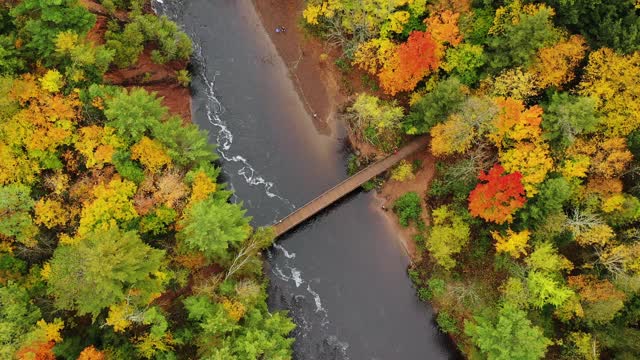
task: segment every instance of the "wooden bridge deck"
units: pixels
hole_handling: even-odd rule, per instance
[[[408,144],[399,150],[394,154],[388,156],[374,163],[345,180],[320,195],[278,222],[273,225],[277,236],[280,236],[319,212],[344,196],[348,194],[369,180],[389,169],[401,160],[417,151],[426,147],[429,139],[425,136],[421,136]]]

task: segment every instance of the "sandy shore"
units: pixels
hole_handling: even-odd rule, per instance
[[[346,100],[338,85],[335,66],[332,60],[321,62],[321,55],[325,53],[331,55],[331,49],[326,48],[319,40],[306,36],[299,28],[298,23],[301,18],[304,5],[303,1],[293,0],[254,0],[255,7],[277,50],[289,69],[297,90],[308,112],[314,116],[314,124],[319,132],[330,135],[336,128],[337,114],[340,107]],[[274,30],[278,27],[285,27],[285,32],[278,33]]]
[[[341,74],[334,64],[335,59],[340,55],[339,50],[326,47],[321,41],[304,34],[299,25],[304,7],[304,2],[300,0],[253,0],[262,21],[279,53],[287,65],[298,92],[310,114],[316,114],[314,124],[320,133],[330,134],[337,129],[345,128],[338,116],[338,112],[349,99],[346,89],[342,89],[340,85]],[[420,254],[413,239],[416,230],[412,227],[406,228],[400,226],[394,213],[390,210],[395,200],[408,191],[415,191],[423,198],[435,173],[435,162],[428,150],[412,155],[407,161],[421,160],[422,166],[412,181],[400,182],[389,180],[376,195],[377,202],[373,205],[387,218],[387,222],[399,236],[400,241],[408,256],[414,261]],[[358,80],[358,74],[353,74],[349,76],[353,93],[357,93],[364,90],[362,85]],[[372,148],[366,144],[360,144],[350,135],[351,145],[362,153],[372,153]],[[423,201],[423,221],[428,224],[426,205]],[[275,29],[284,26],[286,30],[284,33],[277,33]],[[325,61],[321,61],[321,54],[327,54],[329,58]]]

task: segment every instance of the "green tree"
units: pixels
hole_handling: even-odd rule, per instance
[[[637,11],[637,2],[633,0],[618,0],[614,1],[604,0],[546,0],[545,2],[553,6],[557,12],[556,19],[557,23],[570,29],[579,32],[586,37],[594,49],[602,47],[610,47],[624,53],[629,53],[640,50],[640,17]]]
[[[459,80],[455,77],[451,77],[446,80],[439,82],[432,91],[424,96],[412,107],[411,112],[405,117],[404,124],[405,131],[409,134],[416,134],[427,133],[434,125],[444,122],[450,114],[457,112],[461,107],[466,97]]]
[[[544,242],[542,243],[536,244],[535,249],[525,260],[526,264],[533,269],[549,273],[558,273],[564,270],[569,270],[573,267],[570,261],[563,256],[559,254],[557,250],[551,242]]]
[[[140,293],[141,302],[146,304],[149,295],[162,289],[160,281],[156,277],[161,268],[165,251],[154,249],[143,243],[134,231],[124,232],[115,227],[108,230],[89,233],[78,244],[58,246],[50,263],[51,269],[48,281],[48,293],[54,297],[56,307],[60,309],[75,310],[81,315],[92,314],[94,318],[105,308],[128,298],[130,289]]]
[[[252,261],[259,260],[259,253],[272,245],[276,237],[275,229],[272,227],[261,227],[256,229],[249,239],[245,242],[235,255],[235,256],[231,263],[225,276],[225,280],[231,277]]]
[[[126,151],[121,149],[114,153],[112,157],[112,161],[118,172],[122,177],[137,184],[141,183],[145,177],[144,172],[141,166],[135,161],[131,160],[131,156],[130,151]]]
[[[169,19],[165,16],[158,16],[154,14],[146,14],[135,17],[134,22],[140,24],[140,28],[145,37],[145,40],[154,42],[158,49],[152,50],[151,57],[154,62],[159,63],[163,63],[175,60],[187,60],[191,55],[193,46],[191,40],[184,32],[180,31],[177,24]]]
[[[464,36],[466,42],[477,45],[483,45],[487,42],[489,30],[491,29],[494,20],[495,10],[490,6],[472,9],[467,13],[461,14],[460,23],[460,29]]]
[[[141,28],[140,24],[136,22],[128,23],[121,31],[117,25],[113,28],[108,30],[105,34],[105,46],[114,52],[114,62],[117,67],[122,68],[126,68],[136,63],[140,55],[144,49],[144,42],[145,38]]]
[[[538,49],[551,45],[560,39],[560,32],[554,26],[552,22],[552,10],[549,8],[543,8],[533,14],[523,13],[518,14],[519,20],[514,23],[506,24],[503,30],[488,40],[489,58],[489,65],[492,70],[497,71],[508,67],[529,66]]]
[[[121,31],[118,26],[105,33],[106,47],[115,51],[115,62],[118,67],[125,68],[135,63],[142,52],[147,42],[153,43],[155,49],[151,51],[151,57],[154,62],[162,64],[174,60],[187,60],[192,52],[192,44],[190,39],[184,32],[180,31],[176,23],[170,20],[165,16],[157,16],[153,14],[135,14],[130,21]]]
[[[393,206],[393,210],[398,216],[399,221],[401,225],[405,227],[409,226],[411,220],[418,222],[420,218],[422,210],[421,205],[421,200],[419,196],[416,192],[408,192],[401,196],[395,201]]]
[[[573,189],[569,182],[563,177],[551,178],[544,181],[539,187],[539,191],[534,198],[528,201],[525,206],[518,214],[521,220],[529,227],[535,227],[543,225],[549,216],[562,212],[563,205],[572,197]]]
[[[10,34],[6,35],[0,35],[0,74],[7,75],[11,75],[15,74],[24,69],[25,65],[25,61],[19,56],[19,50],[15,46],[16,40],[14,34]]]
[[[209,143],[208,134],[205,130],[200,130],[196,125],[192,124],[184,125],[182,119],[177,117],[173,117],[153,127],[151,131],[156,140],[160,141],[167,149],[167,153],[172,159],[174,163],[188,169],[192,167],[204,166],[209,163],[217,159],[214,147]]]
[[[15,351],[19,348],[28,332],[34,327],[36,323],[41,317],[41,311],[35,306],[34,306],[28,293],[25,288],[13,282],[9,282],[6,286],[0,286],[0,358],[7,359],[13,359]]]
[[[97,46],[87,39],[82,39],[75,33],[71,31],[58,33],[56,40],[56,54],[60,61],[61,65],[65,67],[65,76],[71,83],[70,87],[75,87],[79,86],[83,83],[88,83],[101,82],[102,77],[107,70],[113,59],[114,55],[114,51],[103,46]]]
[[[25,0],[19,2],[10,12],[17,30],[18,35],[25,43],[22,47],[27,57],[32,60],[39,59],[47,65],[51,65],[56,59],[52,56],[55,50],[55,41],[59,33],[68,30],[84,35],[94,25],[96,17],[85,8],[79,5],[77,0]]]
[[[219,199],[211,198],[195,203],[186,213],[186,217],[181,221],[182,230],[177,235],[190,249],[200,251],[211,260],[219,261],[229,260],[232,249],[240,246],[250,235],[251,228],[249,224],[250,218],[245,217],[245,212],[240,205],[228,203]]]
[[[596,112],[596,103],[593,99],[585,97],[570,95],[567,93],[554,93],[548,106],[544,109],[542,126],[545,131],[544,138],[548,140],[558,149],[564,149],[571,145],[575,140],[577,136],[595,131],[598,123],[598,118]]]
[[[220,304],[212,302],[206,296],[191,296],[184,301],[188,314],[189,319],[198,323],[201,333],[202,339],[209,339],[214,336],[220,339],[220,346],[214,348],[205,340],[200,348],[201,357],[208,359],[233,358],[241,360],[264,359],[284,360],[291,358],[291,345],[295,339],[286,337],[295,326],[283,313],[268,314],[264,305],[248,310],[243,319],[243,325],[239,326],[228,314]]]
[[[446,53],[446,61],[441,67],[448,73],[459,78],[462,83],[466,85],[474,85],[480,80],[480,68],[486,63],[486,58],[483,51],[483,47],[479,45],[475,45],[467,43],[464,43],[454,48],[449,48]]]
[[[433,220],[433,224],[430,230],[426,245],[430,253],[436,260],[438,264],[448,270],[456,266],[456,262],[452,256],[459,253],[468,242],[470,238],[470,228],[463,216],[457,214],[447,206],[441,206],[433,211],[432,216]]]
[[[19,242],[32,246],[35,242],[34,238],[38,231],[37,227],[33,223],[32,217],[29,212],[33,209],[34,203],[30,196],[30,188],[21,184],[12,184],[7,186],[0,186],[0,235],[11,238],[15,238]]]
[[[541,308],[547,304],[557,307],[561,306],[564,302],[572,296],[573,292],[571,289],[564,285],[553,274],[539,271],[530,271],[527,277],[527,286],[531,295],[530,300],[531,304],[537,308]]]
[[[482,317],[474,317],[475,322],[465,321],[465,334],[471,337],[473,342],[486,356],[490,360],[535,360],[543,358],[547,347],[553,343],[543,335],[542,329],[532,325],[525,312],[512,304],[506,303],[500,308],[497,321]]]
[[[119,93],[106,101],[106,107],[104,113],[108,120],[107,125],[116,129],[119,136],[130,144],[137,143],[146,133],[160,125],[160,121],[166,117],[168,112],[167,108],[161,104],[161,99],[157,98],[155,94],[149,93],[144,88],[136,88],[129,91],[123,90]]]

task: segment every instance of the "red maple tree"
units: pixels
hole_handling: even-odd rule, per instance
[[[427,75],[438,67],[439,62],[439,58],[437,49],[438,45],[429,32],[413,31],[406,42],[398,46],[394,55],[385,66],[379,74],[380,82],[386,93],[393,95],[401,91],[410,91]]]
[[[471,215],[499,224],[512,221],[512,215],[514,211],[522,207],[526,201],[524,188],[521,181],[522,175],[517,172],[509,174],[504,174],[504,169],[500,164],[495,164],[487,173],[481,172],[477,178],[481,181],[469,195],[469,208]]]

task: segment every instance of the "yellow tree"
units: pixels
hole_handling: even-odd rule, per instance
[[[15,182],[27,184],[30,184],[36,180],[36,175],[41,171],[41,166],[37,160],[28,158],[24,152],[20,149],[16,149],[0,140],[0,185],[4,185]],[[0,130],[0,135],[3,135],[1,128]]]
[[[532,197],[538,193],[537,185],[543,182],[547,174],[553,167],[553,160],[550,156],[548,146],[543,143],[519,142],[512,148],[500,151],[499,160],[507,172],[511,173],[518,172],[522,174],[522,183],[526,191],[527,197]]]
[[[632,153],[628,150],[625,138],[619,137],[609,138],[605,138],[601,136],[596,136],[588,139],[580,138],[571,145],[568,150],[568,155],[573,156],[589,156],[589,169],[590,175],[610,179],[621,176],[627,168],[633,158]]]
[[[434,40],[439,44],[438,49],[440,57],[444,55],[444,48],[448,45],[454,47],[460,44],[463,39],[458,27],[458,22],[460,14],[451,12],[450,10],[445,10],[445,11],[434,13],[428,18],[425,21],[428,30],[431,34]]]
[[[496,231],[491,232],[492,237],[496,241],[495,246],[497,252],[505,252],[515,259],[527,254],[528,241],[531,233],[527,230],[525,230],[518,232],[508,229],[506,235],[502,235]]]
[[[78,130],[78,138],[74,145],[76,149],[86,158],[85,165],[88,168],[102,168],[107,163],[111,163],[113,155],[117,149],[123,146],[122,141],[117,137],[115,129],[107,126],[103,127],[95,125],[83,127]]]
[[[433,155],[438,156],[451,155],[455,153],[463,153],[470,149],[477,133],[472,123],[464,121],[463,117],[457,114],[450,116],[448,120],[443,123],[439,123],[432,128],[430,132],[432,137],[431,148]]]
[[[412,164],[405,160],[402,160],[391,172],[391,179],[397,181],[402,182],[414,179],[415,177]]]
[[[144,135],[139,142],[131,147],[131,158],[140,162],[147,170],[153,174],[158,173],[163,167],[171,164],[171,159],[167,152],[165,147],[160,143],[145,136]]]
[[[59,71],[54,69],[55,70],[48,70],[43,77],[39,79],[40,82],[43,89],[49,92],[54,93],[58,92],[64,84],[64,80],[62,75]]]
[[[102,184],[95,186],[92,192],[95,199],[85,204],[82,210],[80,222],[78,230],[78,234],[82,236],[95,229],[100,229],[105,230],[116,226],[118,222],[128,221],[138,217],[131,198],[136,191],[136,185],[132,182],[115,178],[106,185]]]
[[[584,38],[579,35],[572,35],[569,39],[560,42],[550,47],[544,48],[539,50],[535,61],[530,71],[534,73],[538,81],[538,86],[542,88],[546,88],[550,86],[560,87],[565,84],[574,79],[576,69],[585,55],[587,50],[587,46]]]
[[[208,198],[210,194],[214,193],[216,191],[217,185],[204,171],[200,171],[195,175],[192,187],[192,191],[191,196],[189,202],[192,204],[196,202],[204,200]]]
[[[580,94],[595,98],[597,103],[597,110],[603,114],[604,118],[601,123],[609,136],[626,136],[640,126],[640,75],[640,51],[629,55],[620,55],[606,47],[590,53],[588,64],[585,68],[585,74],[579,86]]]
[[[367,72],[372,75],[377,75],[380,69],[384,67],[394,55],[395,51],[397,45],[393,43],[390,39],[384,38],[375,38],[359,45],[354,55],[354,59],[352,64]]]
[[[536,105],[527,109],[521,100],[510,98],[497,98],[495,101],[501,110],[493,123],[493,129],[488,136],[499,149],[515,142],[526,140],[531,140],[535,141],[539,139],[541,134],[542,108]]]
[[[35,223],[46,227],[50,229],[56,226],[63,225],[68,221],[68,211],[64,207],[62,203],[53,199],[40,199],[35,205],[34,209],[35,213]]]
[[[615,236],[615,234],[612,228],[605,224],[596,224],[580,232],[576,236],[576,242],[582,246],[596,245],[603,246],[607,245]]]
[[[488,79],[487,81],[483,81],[483,86],[490,84],[491,88],[491,92],[493,96],[510,98],[518,100],[523,100],[538,94],[540,90],[538,75],[535,73],[523,71],[521,68],[513,68],[504,71],[494,79]]]
[[[11,96],[24,107],[9,121],[0,124],[0,131],[5,139],[10,140],[12,144],[21,145],[25,147],[29,155],[33,156],[40,152],[55,152],[58,146],[69,144],[72,139],[72,133],[78,119],[81,103],[75,93],[65,96],[59,94],[55,95],[48,93],[37,86],[34,78],[28,74],[16,82]]]

